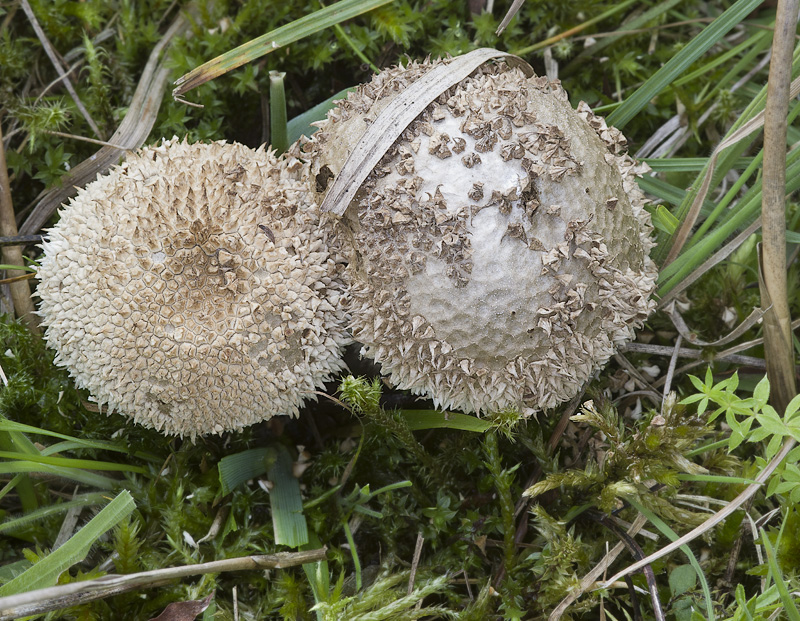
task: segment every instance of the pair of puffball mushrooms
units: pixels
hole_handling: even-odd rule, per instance
[[[174,139],[130,155],[124,163],[90,184],[64,208],[45,245],[38,290],[48,344],[57,351],[56,358],[96,400],[166,434],[190,436],[234,430],[277,415],[296,415],[304,399],[344,367],[340,350],[353,339],[363,344],[363,353],[377,361],[393,385],[433,399],[436,406],[480,414],[515,407],[525,416],[572,398],[652,311],[656,269],[649,256],[652,226],[634,176],[643,170],[624,152],[625,138],[582,103],[575,112],[560,85],[500,62],[486,63],[436,99],[404,131],[367,177],[341,218],[319,208],[329,185],[382,107],[444,60],[387,69],[341,101],[315,133],[278,158],[268,150],[223,143],[189,144]]]

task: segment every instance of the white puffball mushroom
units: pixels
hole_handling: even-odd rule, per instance
[[[174,139],[130,155],[125,162],[87,186],[61,211],[59,223],[49,231],[38,275],[42,317],[48,345],[56,349],[56,363],[69,369],[78,386],[88,389],[96,400],[164,433],[191,437],[239,429],[278,414],[295,415],[303,401],[342,367],[341,348],[348,340],[343,303],[342,261],[328,250],[328,228],[320,224],[319,210],[307,190],[307,166],[292,158],[277,159],[271,151],[253,150],[237,143],[188,144]]]
[[[626,140],[584,104],[573,110],[561,85],[541,77],[531,77],[503,62],[487,63],[437,98],[404,131],[363,183],[340,220],[339,235],[350,254],[351,330],[366,355],[375,358],[394,385],[431,398],[438,407],[481,413],[516,408],[526,414],[552,407],[575,396],[591,376],[634,334],[655,306],[650,299],[658,272],[650,257],[652,225],[634,176],[646,170],[623,153]],[[302,149],[311,162],[313,188],[320,203],[368,126],[381,122],[380,111],[414,81],[447,59],[387,69],[341,101]]]

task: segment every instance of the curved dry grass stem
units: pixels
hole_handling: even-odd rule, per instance
[[[759,256],[759,282],[763,308],[768,309],[764,317],[765,356],[767,363],[767,374],[771,387],[771,400],[778,411],[783,411],[796,393],[794,360],[787,291],[785,193],[787,120],[790,92],[792,55],[800,0],[779,0],[765,111],[762,210],[762,227],[763,241]]]
[[[603,583],[600,587],[606,588],[624,576],[630,574],[678,549],[682,546],[692,541],[722,522],[737,510],[759,490],[773,472],[795,445],[795,441],[791,438],[785,441],[781,449],[764,469],[759,474],[756,478],[756,482],[749,485],[723,509],[716,513],[707,520],[683,536],[667,545],[658,551],[622,570]]]
[[[480,48],[434,67],[401,92],[379,113],[350,153],[347,160],[322,201],[320,210],[342,216],[367,177],[408,126],[428,105],[449,88],[457,84],[486,62],[495,59],[501,59],[520,68],[530,77],[534,72],[527,63],[513,55],[488,48]]]
[[[76,166],[66,175],[62,177],[59,184],[42,194],[36,206],[20,228],[20,233],[27,235],[37,233],[59,206],[66,200],[77,193],[76,186],[81,187],[96,177],[98,173],[103,173],[119,161],[127,149],[137,149],[146,141],[155,122],[170,72],[162,55],[171,41],[188,27],[188,20],[182,15],[177,17],[159,42],[152,50],[124,119],[106,145],[97,152]]]

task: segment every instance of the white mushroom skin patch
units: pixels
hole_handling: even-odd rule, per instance
[[[378,361],[395,386],[432,398],[437,407],[484,413],[514,407],[527,414],[552,407],[575,396],[594,372],[608,361],[620,344],[629,341],[655,306],[650,299],[658,271],[649,257],[652,227],[634,176],[648,170],[623,154],[626,139],[583,104],[573,111],[560,84],[536,76],[527,80],[521,70],[499,63],[486,65],[439,97],[409,126],[369,176],[340,222],[339,234],[350,251],[351,328],[364,353]],[[334,109],[304,149],[310,155],[318,202],[325,196],[319,173],[334,177],[363,132],[389,100],[433,65],[427,62],[385,70]]]
[[[57,350],[56,363],[68,368],[79,386],[88,389],[96,400],[162,432],[190,437],[238,429],[278,414],[296,415],[304,399],[342,368],[341,347],[347,342],[342,263],[328,250],[328,227],[321,226],[317,209],[307,190],[307,168],[294,158],[277,160],[272,153],[235,144],[186,144],[174,139],[130,156],[125,163],[93,182],[64,208],[44,247],[38,292],[48,345]]]

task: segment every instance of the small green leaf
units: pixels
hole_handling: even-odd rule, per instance
[[[670,573],[669,580],[670,590],[673,598],[695,588],[697,581],[697,575],[693,567],[688,564],[676,566]]]
[[[760,404],[764,404],[768,402],[770,391],[770,387],[769,382],[767,377],[765,376],[757,385],[754,390],[753,396]]]
[[[674,234],[680,223],[678,219],[663,205],[658,205],[653,215],[653,225],[669,235]]]

